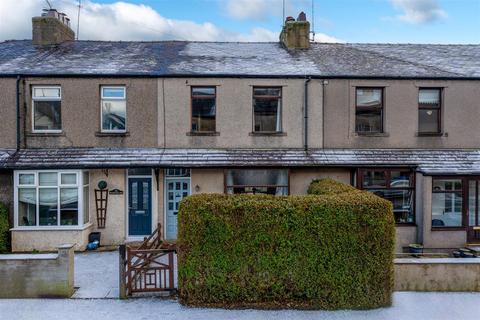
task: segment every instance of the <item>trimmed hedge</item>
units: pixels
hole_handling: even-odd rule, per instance
[[[179,228],[177,245],[178,255],[178,282],[180,302],[185,305],[200,306],[275,308],[338,309],[367,309],[390,305],[393,288],[393,256],[395,229],[391,203],[370,193],[355,190],[334,195],[316,196],[312,195],[277,197],[271,196],[204,194],[189,196],[181,202],[178,218]]]
[[[0,253],[8,252],[10,247],[9,242],[9,223],[8,210],[6,206],[1,203],[0,204]]]
[[[353,186],[336,181],[330,178],[323,179],[313,180],[309,186],[307,193],[315,195],[330,195],[342,193],[347,192],[355,192],[360,191]]]

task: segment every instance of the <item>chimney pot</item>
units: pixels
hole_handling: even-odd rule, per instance
[[[280,42],[288,49],[308,49],[310,45],[310,23],[307,21],[305,13],[301,12],[298,17],[297,21],[292,17],[287,17],[281,33],[280,34]]]
[[[41,46],[56,45],[67,41],[71,41],[75,40],[75,34],[70,27],[70,21],[64,13],[60,13],[55,9],[44,9],[42,15],[32,18],[32,39],[34,45],[43,45]]]

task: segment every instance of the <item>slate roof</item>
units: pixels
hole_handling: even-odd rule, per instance
[[[0,151],[0,168],[9,169],[19,169],[114,168],[146,167],[277,167],[329,166],[334,167],[385,166],[410,166],[425,174],[480,174],[480,150],[456,149],[441,150],[409,149],[317,149],[306,152],[300,149],[281,149],[271,150],[249,149],[159,149],[149,148],[145,149],[131,148],[116,149],[102,148],[67,148],[63,149],[28,149],[17,152],[13,150],[6,150]],[[1,154],[9,153],[7,158]]]
[[[314,43],[309,50],[286,50],[278,42],[252,43],[163,41],[150,42],[73,41],[50,47],[35,47],[30,40],[13,40],[0,43],[0,76],[24,75],[71,76],[150,76],[154,77],[199,76],[300,77],[308,76],[319,77],[332,77],[373,78],[377,77],[398,78],[427,78],[480,79],[480,45],[389,44],[340,44]]]

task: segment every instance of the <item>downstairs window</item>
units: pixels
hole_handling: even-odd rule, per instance
[[[369,191],[383,198],[392,202],[395,221],[398,224],[411,224],[415,223],[414,208],[414,193],[415,193],[413,172],[408,169],[359,169],[357,177],[358,177],[357,188]]]
[[[88,193],[89,187],[88,172],[76,171],[17,171],[15,174],[15,227],[65,227],[80,226],[88,222],[89,213],[88,206],[88,201],[89,197]]]
[[[288,170],[284,169],[233,169],[231,170],[227,170],[225,175],[226,189],[226,193],[231,194],[259,194],[282,195],[288,195],[289,191],[289,185]]]

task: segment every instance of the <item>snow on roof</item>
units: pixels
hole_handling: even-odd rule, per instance
[[[480,45],[389,44],[346,44],[312,43],[309,50],[287,50],[275,42],[253,43],[223,42],[197,42],[175,41],[138,42],[76,41],[66,42],[57,46],[43,47],[34,46],[30,40],[13,40],[0,43],[0,76],[21,74],[28,75],[67,75],[146,76],[160,77],[165,76],[249,76],[255,77],[282,76],[302,77],[306,75],[321,77],[359,77],[432,78],[480,78]]]
[[[98,168],[161,167],[296,167],[308,166],[355,167],[403,166],[415,167],[418,172],[429,174],[480,174],[480,150],[458,149],[430,150],[422,149],[317,149],[306,151],[299,149],[168,149],[142,148],[63,148],[61,149],[23,149],[17,152],[9,149],[2,152],[9,155],[0,159],[0,168],[9,169],[54,169],[75,168],[79,169]]]

